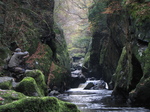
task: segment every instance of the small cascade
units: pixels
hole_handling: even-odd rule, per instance
[[[88,83],[82,83],[77,87],[79,88],[83,88],[84,89],[87,84]]]
[[[142,108],[132,107],[128,106],[127,104],[114,102],[111,98],[112,90],[108,90],[108,84],[101,80],[88,80],[84,83],[82,83],[77,87],[79,88],[74,88],[70,89],[63,94],[58,96],[59,99],[65,101],[70,102],[74,104],[83,112],[111,112],[109,111],[118,112],[149,112],[149,110],[141,107]],[[97,87],[98,84],[99,86],[99,83],[102,84],[104,83],[105,84],[105,88],[103,89],[100,88],[94,89],[95,85]],[[84,89],[85,87],[89,85],[94,85],[94,86],[89,88],[90,89]]]
[[[81,89],[85,89],[88,90],[86,89],[93,90],[106,89],[108,89],[108,84],[102,80],[88,80],[84,83],[81,83],[79,84],[78,89],[80,88]],[[76,89],[77,89],[77,88],[76,87]]]
[[[105,87],[107,89],[109,89],[109,87],[107,83],[104,84],[106,84]]]

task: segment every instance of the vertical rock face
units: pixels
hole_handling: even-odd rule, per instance
[[[124,35],[122,35],[122,29],[119,27],[123,24],[123,20],[121,20],[121,17],[117,16],[120,14],[111,15],[113,14],[108,14],[103,13],[105,9],[107,6],[107,2],[105,2],[100,0],[91,8],[90,9],[90,13],[89,18],[93,27],[92,28],[93,36],[90,54],[89,57],[90,57],[88,62],[87,60],[88,66],[85,62],[86,68],[87,66],[90,70],[89,71],[90,76],[93,76],[99,79],[99,78],[103,78],[105,81],[109,82],[111,79],[112,74],[114,73],[123,47]],[[98,8],[101,7],[103,8]]]
[[[136,0],[134,1],[127,1],[122,5],[123,1],[121,0],[117,2],[116,1],[112,2],[108,2],[108,6],[100,0],[94,6],[90,8],[90,14],[89,19],[93,15],[95,15],[94,19],[91,19],[92,26],[93,30],[93,37],[90,54],[90,58],[85,64],[90,70],[90,75],[94,75],[98,78],[102,78],[107,82],[111,81],[114,86],[113,94],[111,95],[116,98],[127,99],[129,98],[131,102],[137,103],[142,102],[142,103],[147,102],[148,105],[150,100],[148,95],[149,81],[149,60],[149,47],[148,47],[150,40],[150,18],[149,14],[150,14],[149,2]],[[108,7],[104,10],[99,8],[103,4],[103,8]],[[126,6],[125,9],[123,6]],[[117,9],[114,7],[118,7]],[[95,13],[100,12],[102,13]]]
[[[65,78],[61,80],[58,80],[62,82],[66,85],[69,83],[66,80],[66,78],[71,77],[67,74],[70,72],[69,63],[69,57],[67,49],[65,40],[63,36],[63,32],[55,25],[54,24],[53,16],[54,4],[54,0],[45,0],[41,1],[37,0],[14,0],[8,1],[2,0],[0,3],[0,51],[2,55],[0,55],[0,73],[4,75],[6,74],[2,71],[2,67],[5,65],[4,59],[11,55],[11,51],[12,52],[16,49],[14,48],[20,47],[23,51],[27,50],[30,54],[30,56],[26,61],[33,69],[37,69],[42,70],[47,79],[48,77],[49,79],[49,83],[51,79],[52,81],[52,77],[50,78],[52,63],[56,63],[55,64],[57,68],[52,70],[54,71],[58,71],[59,67],[59,71],[58,73],[53,73],[54,77],[55,75],[55,80],[60,79],[59,75],[57,74],[63,74],[60,76]]]

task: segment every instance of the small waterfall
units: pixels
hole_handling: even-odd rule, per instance
[[[94,90],[92,89],[96,90],[103,89],[108,89],[108,84],[102,80],[88,80],[84,83],[82,83],[78,86],[78,90],[79,88],[82,89],[86,89],[84,88],[89,89]]]
[[[87,83],[82,83],[77,87],[79,88],[83,88],[84,89],[86,87]]]
[[[108,89],[109,89],[108,85],[109,84],[105,83],[105,88]]]

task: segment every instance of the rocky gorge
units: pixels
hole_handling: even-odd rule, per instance
[[[69,81],[70,77],[69,73],[70,73],[69,55],[67,51],[66,43],[63,35],[63,31],[56,25],[53,18],[54,4],[54,0],[43,0],[45,1],[32,0],[28,1],[24,0],[13,0],[9,1],[5,0],[1,0],[0,3],[0,80],[1,78],[0,85],[0,111],[3,112],[20,112],[20,111],[24,112],[26,111],[39,112],[43,111],[48,112],[62,112],[66,111],[71,112],[75,112],[79,111],[75,105],[65,102],[61,101],[56,98],[52,97],[48,97],[48,90],[53,90],[56,86],[60,92],[62,92],[71,86]],[[6,59],[12,56],[12,54],[17,47],[21,48],[24,51],[28,51],[30,56],[25,62],[27,68],[33,71],[25,75],[23,79],[16,83],[9,72],[9,71],[5,70],[4,68],[6,64]]]
[[[52,96],[55,94],[61,94],[71,88],[77,88],[82,83],[88,82],[87,79],[99,80],[98,84],[94,85],[94,83],[88,83],[84,89],[97,90],[106,88],[104,86],[100,87],[99,85],[108,84],[108,89],[112,90],[111,99],[122,101],[138,107],[143,106],[149,107],[150,103],[150,60],[150,47],[149,43],[150,39],[150,0],[94,0],[93,4],[88,9],[88,19],[90,24],[87,29],[90,29],[91,39],[88,47],[86,50],[85,56],[78,55],[72,60],[81,59],[82,62],[72,62],[68,49],[64,32],[64,30],[56,21],[56,16],[54,19],[55,12],[54,8],[57,1],[53,0],[45,0],[41,1],[37,0],[1,0],[0,3],[0,112],[42,112],[40,111],[49,112],[78,112],[80,111],[75,104],[62,101]],[[7,58],[11,57],[13,52],[18,47],[30,53],[30,57],[25,60],[27,69],[30,69],[19,82],[15,82],[10,72],[5,69],[6,62]]]
[[[127,1],[120,0],[105,2],[101,0],[98,0],[97,5],[91,8],[90,7],[90,12],[89,19],[93,25],[92,30],[92,43],[90,48],[89,53],[86,57],[86,59],[83,70],[85,74],[89,73],[90,77],[92,75],[95,77],[104,79],[109,85],[113,89],[112,98],[117,99],[132,102],[130,103],[140,105],[144,104],[148,105],[150,104],[149,95],[148,96],[150,87],[149,82],[149,74],[148,76],[150,70],[149,65],[149,44],[150,30],[149,1],[145,0],[125,0]],[[100,7],[104,7],[106,10],[99,8]],[[102,13],[96,13],[100,11]]]

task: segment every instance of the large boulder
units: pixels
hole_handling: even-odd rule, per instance
[[[109,89],[107,88],[106,87],[106,82],[105,82],[102,80],[89,80],[86,82],[86,86],[83,88],[86,89],[96,90],[103,89]]]
[[[77,106],[73,104],[61,101],[54,97],[27,97],[24,95],[20,93],[13,91],[3,91],[5,90],[1,91],[0,89],[0,94],[3,99],[4,100],[0,101],[0,104],[4,104],[0,106],[0,112],[31,112],[29,111],[36,112],[80,112],[77,108]]]
[[[84,89],[90,89],[95,86],[94,85],[91,81],[90,83],[87,84],[85,88],[84,86]]]
[[[28,96],[42,96],[42,95],[39,88],[38,87],[36,81],[31,77],[25,77],[17,86],[15,89],[15,90],[24,94]]]
[[[45,77],[43,73],[39,70],[30,70],[24,74],[26,75],[24,76],[30,77],[34,78],[33,79],[29,78],[32,80],[34,79],[36,83],[38,88],[39,88],[39,90],[41,94],[41,95],[45,96],[43,95],[47,95],[47,89]],[[28,84],[28,83],[27,82],[27,84]]]

